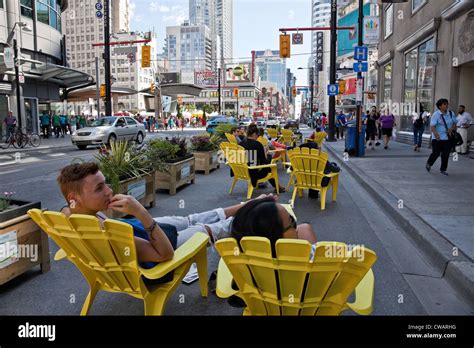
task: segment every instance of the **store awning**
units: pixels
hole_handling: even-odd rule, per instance
[[[68,102],[82,101],[86,101],[90,98],[95,99],[97,94],[96,86],[90,86],[78,89],[68,92],[67,98]],[[131,88],[115,86],[111,85],[111,94],[112,98],[115,97],[120,97],[137,94],[139,92]]]

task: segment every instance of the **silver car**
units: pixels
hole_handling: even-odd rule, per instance
[[[72,143],[82,150],[86,149],[88,145],[96,145],[109,144],[117,140],[130,140],[135,141],[140,144],[143,142],[146,133],[144,125],[130,117],[118,116],[107,116],[96,119],[89,127],[82,128],[73,133],[72,138]]]

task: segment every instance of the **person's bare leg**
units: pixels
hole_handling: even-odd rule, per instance
[[[310,224],[302,224],[297,226],[298,239],[306,240],[313,244],[317,241],[315,232]]]

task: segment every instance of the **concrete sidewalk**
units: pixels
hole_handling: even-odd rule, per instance
[[[414,152],[412,146],[392,141],[386,151],[381,145],[374,150],[366,148],[366,156],[361,158],[347,157],[344,153],[344,141],[340,140],[332,143],[327,142],[322,146],[331,154],[336,157],[342,165],[343,170],[347,170],[379,203],[402,228],[406,234],[451,283],[468,298],[474,298],[474,235],[473,231],[474,221],[474,161],[467,156],[451,157],[448,166],[449,177],[439,174],[440,157],[429,174],[426,170],[425,165],[431,150],[423,148],[420,153]]]

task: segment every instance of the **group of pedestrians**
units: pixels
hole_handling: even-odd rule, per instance
[[[68,133],[72,135],[76,130],[88,126],[91,120],[87,118],[84,113],[78,116],[73,115],[69,116],[63,114],[59,114],[52,112],[44,111],[40,117],[40,121],[41,131],[45,139],[47,139],[51,136],[52,138],[53,134],[58,139],[61,135],[62,139]]]

